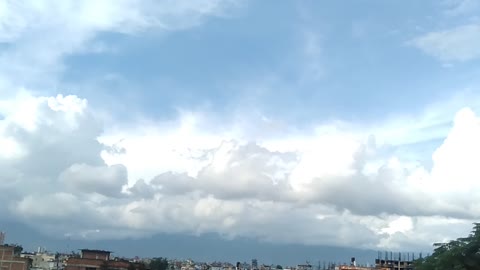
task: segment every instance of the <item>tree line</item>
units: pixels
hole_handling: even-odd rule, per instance
[[[475,223],[472,232],[466,237],[456,239],[446,243],[438,243],[434,244],[434,252],[428,257],[417,259],[414,264],[416,270],[476,270],[480,269],[480,223]]]

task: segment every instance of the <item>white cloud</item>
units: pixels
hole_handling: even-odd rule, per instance
[[[457,113],[455,121],[454,127],[446,139],[441,147],[436,150],[433,156],[434,167],[432,171],[432,177],[435,181],[431,188],[435,188],[436,192],[441,192],[450,193],[456,191],[462,191],[467,192],[478,189],[480,187],[477,180],[480,176],[480,171],[477,169],[480,158],[480,141],[477,139],[480,135],[480,120],[471,109],[464,109]],[[452,181],[455,181],[456,185],[451,185]]]
[[[151,0],[117,0],[95,1],[91,0],[77,1],[67,0],[63,1],[43,0],[34,1],[30,0],[5,0],[0,5],[0,42],[12,46],[6,46],[0,54],[0,82],[4,81],[8,82],[12,81],[28,87],[55,87],[58,77],[65,68],[63,61],[63,57],[77,53],[84,53],[89,50],[95,52],[108,50],[108,44],[94,42],[98,35],[109,32],[133,35],[147,30],[166,31],[176,31],[200,25],[209,16],[223,16],[229,8],[238,6],[241,1],[229,0],[195,0],[186,2],[166,0],[159,1]]]
[[[445,0],[443,3],[447,8],[445,12],[446,15],[451,16],[462,16],[470,14],[476,12],[480,7],[480,3],[476,0]]]
[[[480,57],[480,53],[477,48],[480,46],[480,25],[477,23],[472,23],[470,24],[462,25],[457,27],[445,30],[427,33],[410,41],[409,44],[418,48],[427,54],[432,56],[443,62],[465,62],[477,59]]]
[[[43,221],[46,220],[52,220],[63,221],[67,218],[71,218],[72,216],[81,215],[82,209],[80,201],[73,195],[68,193],[55,193],[48,196],[30,195],[25,196],[21,201],[20,200],[13,210],[18,212],[19,215],[24,215],[30,219]]]
[[[402,216],[397,218],[390,222],[389,222],[388,226],[382,229],[381,232],[384,233],[393,234],[399,232],[404,233],[409,231],[413,229],[413,225],[412,218],[404,216]]]
[[[261,121],[239,116],[230,122],[212,123],[211,115],[184,111],[178,118],[165,122],[141,121],[113,127],[104,125],[86,100],[72,95],[39,95],[18,86],[49,84],[62,69],[63,57],[94,48],[95,37],[102,32],[133,34],[149,29],[165,31],[180,30],[200,24],[207,15],[220,15],[237,1],[122,1],[5,1],[0,3],[0,40],[13,44],[0,54],[0,193],[0,212],[9,214],[48,233],[62,233],[71,237],[89,238],[143,236],[161,232],[201,233],[214,232],[228,237],[251,236],[265,241],[312,244],[350,245],[362,247],[424,247],[444,237],[456,237],[459,230],[467,230],[471,220],[480,217],[478,185],[472,176],[479,176],[475,162],[479,151],[480,123],[472,109],[459,111],[452,128],[443,105],[419,116],[410,116],[371,126],[338,122],[318,124],[303,130],[274,126],[275,119],[263,116]],[[419,47],[434,47],[433,54],[449,60],[469,60],[478,56],[469,47],[460,47],[463,52],[451,52],[448,47],[457,41],[431,45],[436,38],[477,30],[466,27],[438,33],[414,41]],[[413,159],[395,155],[391,148],[445,137],[448,133],[447,139],[433,154],[433,168],[429,168]],[[323,73],[318,64],[321,54],[318,35],[307,32],[304,52],[311,62],[306,75],[314,77]],[[459,108],[450,106],[447,114]]]
[[[454,221],[452,228],[465,229],[472,219],[480,218],[478,185],[475,180],[479,173],[475,161],[480,150],[478,143],[480,125],[478,116],[470,109],[460,110],[454,120],[454,124],[444,142],[432,155],[433,168],[429,168],[382,150],[383,143],[375,143],[368,134],[381,129],[338,124],[321,125],[298,135],[298,131],[276,135],[267,133],[256,142],[250,142],[243,137],[248,131],[234,133],[204,128],[211,125],[208,120],[193,113],[165,123],[141,122],[142,128],[130,125],[123,129],[108,129],[95,119],[86,100],[73,96],[39,97],[24,92],[1,103],[0,108],[4,117],[0,122],[0,141],[10,140],[20,154],[0,155],[0,189],[10,195],[1,199],[13,215],[27,223],[33,223],[46,233],[55,231],[75,237],[108,237],[143,236],[159,232],[201,233],[214,232],[228,237],[253,236],[266,241],[315,244],[352,245],[374,248],[424,247],[439,239],[444,221]],[[85,225],[77,213],[89,210],[89,224]],[[442,237],[456,237],[457,232],[449,228]],[[221,130],[241,130],[240,125],[230,129],[226,124]],[[426,220],[440,220],[438,224],[427,225]],[[383,128],[398,127],[398,124],[384,124]],[[49,212],[54,204],[56,211]],[[418,117],[420,122],[427,117]]]

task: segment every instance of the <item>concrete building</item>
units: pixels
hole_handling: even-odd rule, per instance
[[[42,251],[35,253],[22,253],[20,256],[23,258],[27,258],[31,260],[31,270],[63,270],[64,266],[63,265],[64,260],[66,260],[66,257],[59,254],[55,255],[47,252],[43,250],[38,249]]]
[[[80,258],[76,257],[72,257],[68,258],[65,264],[65,270],[144,270],[145,268],[143,263],[135,262],[130,262],[126,260],[116,259],[112,260],[110,257],[111,253],[110,251],[99,250],[95,250],[83,249],[81,251]]]
[[[414,265],[413,261],[409,260],[403,260],[397,259],[399,260],[391,259],[387,259],[385,260],[381,259],[377,259],[375,260],[376,268],[380,268],[390,270],[414,270]]]
[[[98,260],[109,261],[111,252],[110,251],[96,250],[92,250],[84,249],[82,250],[81,251],[81,258],[86,259],[93,259]]]
[[[384,268],[390,270],[414,270],[415,253],[403,253],[385,252],[384,256],[382,256],[382,252],[378,252],[378,256],[376,260],[375,259],[375,264],[376,268]],[[420,252],[420,259],[422,256]]]
[[[308,264],[301,264],[297,265],[297,268],[295,269],[300,270],[313,270],[313,266],[311,264],[307,263]]]
[[[251,268],[253,270],[257,270],[259,269],[258,264],[258,260],[256,259],[252,259]]]
[[[211,270],[224,270],[222,263],[216,262],[212,263],[211,262],[210,269]]]
[[[15,254],[15,246],[4,245],[0,245],[0,270],[29,270],[31,265],[31,261],[27,258],[22,258],[17,254]]]

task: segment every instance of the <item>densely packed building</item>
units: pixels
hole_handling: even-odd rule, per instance
[[[0,270],[29,270],[31,267],[31,260],[27,258],[22,258],[17,250],[17,246],[11,245],[0,245]]]

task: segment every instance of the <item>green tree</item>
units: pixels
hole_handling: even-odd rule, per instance
[[[14,245],[14,252],[16,255],[20,255],[22,253],[23,249],[24,248],[20,245]]]
[[[18,256],[22,253],[23,249],[23,247],[21,245],[17,244],[6,244],[6,246],[9,246],[14,248],[14,253],[17,257]]]
[[[284,268],[280,265],[278,265],[277,264],[276,269],[282,269]]]
[[[79,252],[71,251],[71,255],[70,256],[74,258],[80,258],[81,256]]]
[[[159,257],[161,258],[153,258],[150,263],[150,269],[153,270],[167,270],[168,266],[168,260],[165,258]]]
[[[415,261],[416,270],[473,270],[480,269],[480,223],[475,223],[472,231],[470,235],[464,238],[458,238],[457,240],[453,240],[447,243],[438,243],[434,244],[434,251],[432,255]]]

